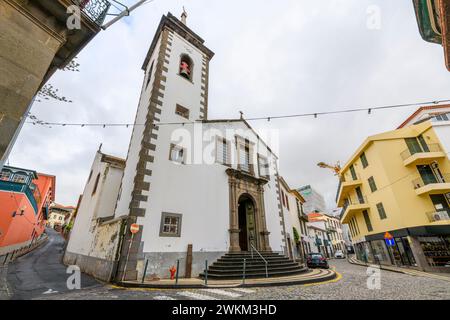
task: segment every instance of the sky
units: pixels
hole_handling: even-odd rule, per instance
[[[209,119],[237,118],[241,110],[247,118],[256,117],[340,110],[354,108],[450,99],[450,74],[445,67],[442,46],[423,41],[420,37],[411,0],[320,0],[219,1],[207,0],[155,0],[140,7],[129,16],[99,34],[78,56],[79,72],[59,71],[48,81],[73,103],[54,101],[35,102],[30,113],[47,122],[92,123],[129,123],[134,121],[144,74],[141,67],[161,17],[169,11],[179,17],[184,6],[188,13],[187,25],[204,39],[206,45],[216,54],[210,64],[209,93]],[[278,152],[280,173],[293,189],[308,184],[323,194],[330,209],[334,208],[338,181],[331,171],[317,167],[318,162],[345,163],[367,136],[394,129],[417,108],[402,109],[323,116],[250,122],[256,130],[278,130],[280,139]],[[103,152],[125,158],[132,128],[45,127],[26,124],[21,132],[9,158],[9,164],[56,175],[56,201],[65,205],[75,205],[84,188],[95,153],[101,143]],[[127,5],[137,0],[121,0]]]

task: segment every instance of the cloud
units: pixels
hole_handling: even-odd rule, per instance
[[[244,1],[230,0],[226,2],[205,0],[187,1],[152,1],[136,10],[133,14],[97,36],[79,55],[80,73],[58,71],[50,81],[74,102],[70,104],[52,102],[36,103],[31,112],[46,121],[86,122],[133,122],[143,80],[142,63],[162,14],[170,11],[178,16],[184,4],[188,12],[188,25],[201,36],[216,54],[210,65],[209,118],[237,118],[241,109],[247,117],[339,110],[350,107],[363,107],[449,98],[447,94],[450,83],[450,77],[444,66],[442,47],[424,42],[419,35],[411,1],[322,0]],[[316,162],[345,162],[368,135],[393,129],[415,109],[410,108],[401,110],[338,115],[309,118],[251,122],[257,130],[278,129],[280,134],[280,172],[292,187],[309,184],[324,194],[330,209],[334,206],[337,182],[331,171],[318,168]],[[125,158],[132,129],[120,128],[48,128],[26,125],[22,131],[10,157],[10,164],[57,175],[57,201],[66,204],[75,204],[88,176],[95,151],[102,142],[104,152]],[[379,6],[381,14],[381,30],[367,29],[367,8],[371,5]],[[130,5],[134,0],[124,1]]]

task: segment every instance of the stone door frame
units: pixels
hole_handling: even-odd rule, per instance
[[[267,230],[264,201],[264,185],[269,181],[262,178],[258,178],[242,171],[230,168],[226,170],[226,172],[229,178],[229,197],[230,219],[230,226],[229,230],[230,238],[229,252],[240,252],[241,250],[239,243],[239,232],[238,207],[239,199],[243,196],[250,198],[254,204],[257,251],[272,251],[269,241],[269,236],[270,232]]]

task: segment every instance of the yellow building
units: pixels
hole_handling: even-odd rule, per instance
[[[450,271],[450,163],[446,149],[450,127],[450,121],[437,123],[441,117],[394,130],[373,136],[366,139],[341,170],[337,199],[338,206],[342,207],[341,222],[349,226],[356,253],[359,259],[374,263],[413,266],[426,271]],[[393,236],[396,243],[392,246],[388,246],[384,239],[386,232]]]

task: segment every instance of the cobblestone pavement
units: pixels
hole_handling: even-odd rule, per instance
[[[247,295],[244,299],[280,299],[291,300],[295,299],[308,300],[347,299],[355,300],[368,299],[395,299],[404,300],[417,299],[450,300],[450,283],[447,281],[432,279],[426,277],[409,275],[387,271],[380,271],[380,285],[379,289],[369,289],[367,285],[368,280],[367,267],[353,265],[344,260],[332,260],[330,263],[342,277],[340,280],[323,284],[300,286],[296,286],[273,288],[263,288],[258,290],[253,294]]]
[[[380,289],[369,290],[367,286],[367,268],[350,264],[345,260],[332,260],[330,264],[339,272],[340,278],[321,284],[255,288],[173,290],[133,289],[125,289],[108,286],[82,290],[77,290],[64,294],[51,294],[39,299],[97,299],[101,300],[122,299],[178,300],[209,300],[213,299],[224,300],[234,299],[243,300],[316,300],[339,299],[440,299],[450,300],[450,282],[441,280],[431,279],[426,277],[409,275],[387,271],[381,271]]]

